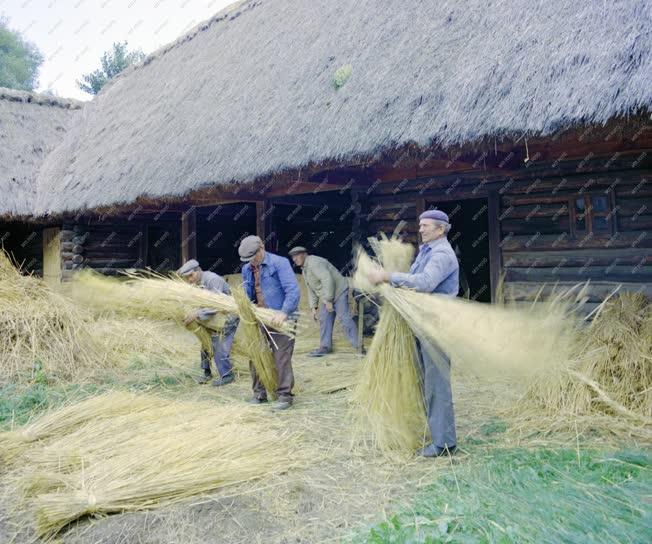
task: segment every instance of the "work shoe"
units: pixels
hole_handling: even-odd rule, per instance
[[[292,402],[290,401],[278,400],[272,404],[272,410],[277,411],[285,410],[291,407],[292,406]]]
[[[227,374],[226,376],[216,379],[212,382],[212,386],[217,387],[229,384],[235,381],[235,378],[233,374]]]
[[[439,447],[431,444],[417,451],[417,455],[428,458],[439,457],[445,456],[452,455],[456,452],[456,446],[446,447]]]
[[[212,374],[211,372],[207,372],[202,376],[195,378],[195,381],[199,384],[204,384],[208,383],[211,379],[212,378]]]
[[[309,353],[310,358],[311,357],[322,357],[328,354],[332,353],[332,350],[328,348],[324,347],[318,347],[320,348],[316,349]]]
[[[365,348],[361,348],[363,349],[359,351],[357,350],[356,349],[355,355],[359,357],[363,357],[366,356],[367,352]]]
[[[254,396],[247,402],[250,404],[254,405],[258,405],[263,404],[268,402],[268,399],[266,398],[261,398],[263,399]]]

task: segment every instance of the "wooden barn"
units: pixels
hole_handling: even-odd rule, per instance
[[[20,178],[36,197],[19,208],[3,207],[0,212],[21,215],[59,237],[58,266],[64,276],[85,265],[109,273],[136,266],[168,271],[189,257],[197,257],[204,268],[227,274],[238,270],[237,246],[241,237],[258,232],[271,250],[284,255],[294,245],[303,245],[347,269],[354,244],[380,232],[391,233],[403,219],[402,235],[416,244],[417,216],[425,209],[437,207],[449,213],[453,227],[450,238],[457,249],[473,300],[492,301],[503,276],[507,293],[519,300],[530,300],[543,285],[573,285],[590,279],[589,300],[595,305],[616,287],[652,294],[652,84],[652,23],[649,2],[579,3],[566,0],[495,2],[386,1],[382,10],[372,1],[247,0],[230,7],[114,79],[74,120],[58,147],[40,164],[30,163],[34,177]],[[72,120],[70,107],[28,105],[60,112]]]

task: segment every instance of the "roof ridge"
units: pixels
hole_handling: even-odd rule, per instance
[[[52,95],[43,93],[39,93],[31,91],[26,91],[0,87],[0,100],[4,100],[16,102],[30,103],[49,106],[60,107],[66,109],[81,109],[85,103],[76,99],[59,97]]]

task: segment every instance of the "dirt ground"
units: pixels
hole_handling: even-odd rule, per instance
[[[338,327],[334,354],[317,360],[306,356],[316,345],[317,331],[314,325],[297,343],[295,354],[296,402],[291,410],[275,414],[265,404],[259,409],[269,411],[269,418],[283,418],[289,427],[303,431],[307,451],[314,452],[314,461],[306,468],[285,473],[266,480],[233,487],[177,505],[151,511],[121,514],[79,521],[60,534],[57,541],[68,544],[171,543],[309,543],[342,541],[369,525],[383,520],[390,512],[408,505],[416,492],[443,473],[455,470],[456,464],[473,462],[466,446],[481,435],[481,427],[494,419],[513,395],[503,386],[481,382],[468,376],[453,379],[460,452],[454,459],[425,460],[412,457],[387,458],[367,448],[352,445],[347,414],[351,408],[349,390],[339,389],[342,385],[354,383],[356,373],[362,361],[345,342]],[[184,399],[214,399],[218,402],[243,402],[251,396],[249,376],[242,372],[236,383],[220,388],[195,385],[189,377],[199,369],[193,354],[189,354],[184,385],[176,394]],[[5,497],[0,524],[0,542],[33,542],[27,519],[16,527],[6,514],[12,497]]]

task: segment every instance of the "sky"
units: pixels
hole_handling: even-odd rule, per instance
[[[37,46],[45,57],[40,69],[37,91],[53,90],[59,96],[87,100],[92,97],[78,89],[76,82],[82,75],[100,67],[100,58],[104,52],[111,49],[113,43],[127,41],[129,50],[140,49],[147,54],[172,41],[234,1],[232,0],[0,0],[0,15],[9,19],[9,28],[20,31],[24,38]]]

